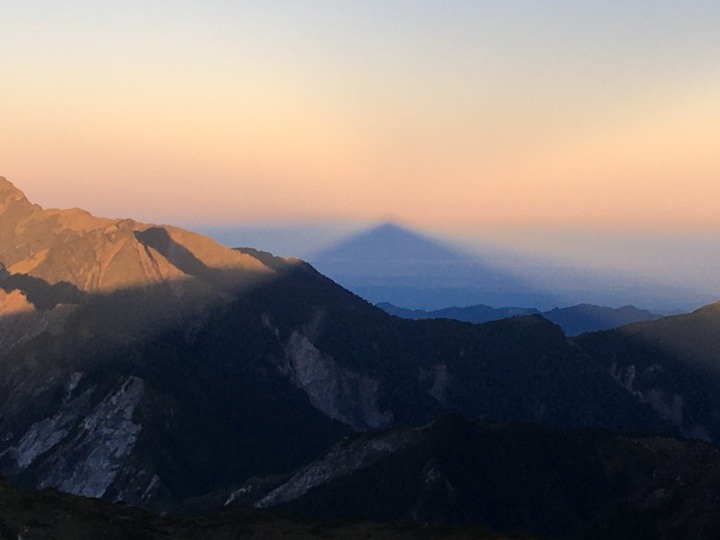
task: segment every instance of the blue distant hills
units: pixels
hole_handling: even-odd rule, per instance
[[[632,323],[658,319],[661,316],[631,305],[615,308],[585,304],[561,308],[555,308],[551,310],[542,312],[534,308],[518,308],[514,307],[494,308],[484,305],[480,305],[464,307],[451,307],[433,311],[404,309],[389,303],[380,303],[376,305],[391,315],[415,320],[447,318],[474,323],[483,323],[517,316],[538,314],[560,326],[567,335],[574,336],[584,333],[612,329]]]

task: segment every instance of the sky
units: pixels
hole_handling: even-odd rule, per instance
[[[717,1],[584,1],[448,0],[78,1],[4,0],[0,20],[0,173],[26,192],[30,199],[47,207],[81,207],[100,215],[200,227],[369,223],[391,220],[436,233],[549,249],[570,233],[584,237],[711,238],[720,231],[720,8]]]

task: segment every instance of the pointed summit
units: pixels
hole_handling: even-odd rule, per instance
[[[5,178],[0,177],[0,263],[10,275],[43,282],[48,286],[69,285],[83,292],[110,291],[197,278],[214,288],[228,281],[233,283],[251,276],[268,275],[274,272],[255,257],[226,248],[208,238],[174,227],[138,223],[132,220],[99,218],[77,208],[68,210],[45,209],[28,201],[24,194]]]
[[[4,192],[13,190],[16,191],[20,191],[6,178],[0,175],[0,193],[4,193]]]
[[[32,207],[31,203],[28,201],[23,192],[18,189],[9,181],[4,177],[0,176],[0,214],[2,214],[8,210],[12,206]]]

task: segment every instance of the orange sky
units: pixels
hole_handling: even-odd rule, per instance
[[[0,21],[0,113],[0,174],[15,182],[34,201],[47,206],[79,206],[106,216],[131,216],[147,221],[191,224],[398,219],[408,224],[445,232],[534,225],[585,228],[720,231],[720,8],[713,3],[642,2],[593,7],[570,2],[358,1],[330,1],[177,3],[104,2],[100,7],[84,2],[9,2]]]

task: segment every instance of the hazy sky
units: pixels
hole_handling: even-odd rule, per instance
[[[470,235],[496,229],[558,227],[562,229],[720,232],[720,1],[608,1],[298,0],[286,1],[3,1],[0,23],[0,174],[15,182],[33,200],[47,206],[79,206],[106,216],[133,216],[146,221],[207,224],[295,222],[306,220],[370,221],[392,218],[429,230]]]

